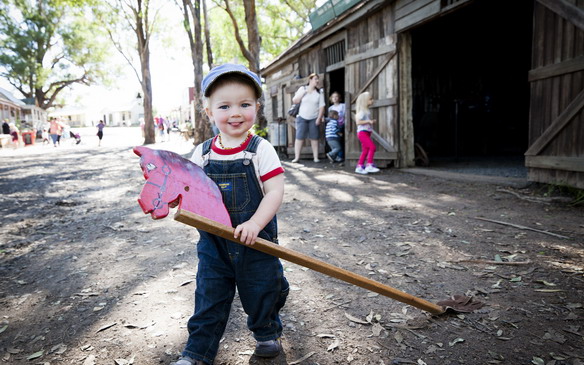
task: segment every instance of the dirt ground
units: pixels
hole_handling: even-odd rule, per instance
[[[477,178],[465,181],[387,169],[376,175],[361,176],[324,162],[295,164],[286,161],[286,190],[284,203],[278,215],[281,245],[380,282],[434,303],[455,294],[469,294],[486,305],[473,313],[432,316],[419,309],[288,262],[282,261],[292,290],[282,314],[284,352],[276,359],[264,360],[252,356],[254,341],[246,327],[245,315],[237,298],[215,364],[556,364],[584,364],[584,208],[543,197],[541,187],[518,188]],[[78,146],[34,146],[15,151],[0,150],[0,217],[0,364],[166,364],[177,358],[186,340],[186,321],[192,313],[197,261],[195,251],[197,230],[168,218],[156,221],[143,214],[136,201],[144,183],[137,157],[130,151],[136,137],[113,140],[114,129],[108,129],[100,148],[92,134]],[[154,146],[187,155],[192,146],[176,141]],[[479,219],[493,220],[515,225],[500,224]]]

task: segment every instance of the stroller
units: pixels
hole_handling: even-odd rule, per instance
[[[81,139],[80,134],[76,133],[75,133],[72,131],[69,132],[71,138],[73,138],[77,141],[76,142],[75,144],[79,144],[81,141]]]

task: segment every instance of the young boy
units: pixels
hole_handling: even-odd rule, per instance
[[[326,154],[331,163],[334,162],[338,162],[342,161],[340,158],[339,154],[342,149],[342,146],[340,140],[340,135],[341,129],[338,123],[339,116],[338,112],[334,110],[330,110],[328,119],[325,130],[325,137],[328,144],[331,149],[331,151]]]
[[[236,287],[243,307],[248,316],[247,324],[257,342],[254,354],[259,357],[276,357],[281,351],[282,326],[278,311],[284,306],[289,289],[279,259],[255,250],[251,247],[258,236],[277,243],[277,230],[276,213],[282,202],[284,190],[283,168],[276,152],[271,144],[260,137],[251,134],[250,130],[255,122],[262,90],[260,78],[242,65],[225,64],[212,69],[202,82],[202,93],[204,97],[205,112],[221,133],[196,147],[191,160],[203,168],[206,174],[218,184],[235,230],[234,236],[246,245],[241,245],[201,231],[197,251],[199,260],[195,294],[195,310],[187,325],[189,336],[186,346],[176,365],[213,364],[229,315]]]

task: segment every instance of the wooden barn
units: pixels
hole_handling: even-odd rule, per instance
[[[372,115],[377,121],[373,138],[377,146],[376,163],[381,166],[407,167],[427,164],[440,159],[468,159],[489,157],[521,159],[528,169],[528,180],[584,188],[584,0],[329,0],[310,16],[313,29],[262,70],[267,86],[265,113],[269,122],[283,124],[277,131],[286,130],[285,146],[291,154],[294,142],[294,120],[286,115],[294,92],[307,81],[307,76],[314,71],[320,75],[326,98],[334,91],[341,92],[354,114],[354,101],[360,92],[369,91],[373,96]],[[349,114],[346,125],[346,159],[353,167],[360,153],[355,124]],[[323,137],[319,145],[323,157],[326,145]],[[309,147],[305,146],[302,154],[310,156]]]

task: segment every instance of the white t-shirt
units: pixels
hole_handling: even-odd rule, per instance
[[[223,149],[218,145],[217,136],[213,138],[210,155],[208,158],[212,160],[230,161],[252,157],[251,158],[258,180],[263,192],[263,182],[268,180],[284,172],[281,162],[273,146],[266,140],[262,138],[258,145],[256,153],[251,155],[245,151],[252,137],[251,135],[240,147],[229,149]],[[202,154],[202,150],[203,144],[201,143],[196,148],[191,158],[191,161],[202,168],[204,167],[204,160]]]
[[[322,90],[319,93],[316,89],[310,93],[306,93],[302,98],[300,107],[298,115],[304,119],[308,120],[317,118],[319,113],[319,108],[323,107],[324,109],[325,105],[324,94]],[[304,87],[299,88],[293,98],[295,98],[304,93],[306,86],[302,86]]]

